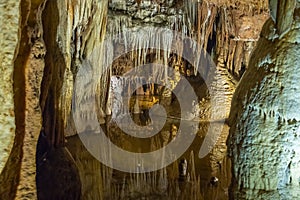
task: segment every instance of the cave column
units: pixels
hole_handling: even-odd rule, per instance
[[[286,0],[282,0],[275,4],[270,4],[271,9],[275,7],[283,10],[276,12],[277,14],[267,21],[262,29],[261,36],[254,51],[251,56],[248,69],[245,73],[240,82],[233,97],[229,122],[231,127],[230,132],[229,142],[233,166],[233,177],[231,189],[231,199],[298,199],[300,195],[299,185],[300,175],[300,115],[298,110],[300,106],[300,86],[298,82],[300,77],[299,65],[300,61],[299,53],[300,49],[299,43],[300,33],[299,29],[300,25],[299,10],[296,5],[296,1]]]

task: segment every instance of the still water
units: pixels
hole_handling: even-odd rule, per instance
[[[228,200],[228,190],[231,179],[231,165],[230,160],[227,156],[227,147],[226,142],[229,132],[229,127],[221,119],[225,119],[228,115],[230,107],[231,98],[235,88],[235,84],[225,68],[218,67],[217,72],[214,76],[211,86],[215,93],[209,101],[215,102],[212,107],[205,99],[205,94],[196,81],[194,89],[200,89],[198,97],[200,101],[200,115],[205,117],[196,119],[195,136],[189,148],[176,160],[164,168],[155,171],[144,173],[128,173],[119,171],[106,166],[97,160],[87,149],[78,135],[67,138],[67,146],[75,161],[80,175],[83,199],[123,199],[128,200],[133,199],[166,200],[164,199],[181,200],[191,199],[200,200]],[[105,124],[100,127],[113,144],[127,151],[138,153],[151,152],[160,149],[168,144],[178,137],[178,128],[182,119],[178,113],[178,107],[173,105],[166,109],[167,113],[166,121],[162,129],[155,135],[148,138],[138,138],[127,134],[112,120],[108,118]],[[137,125],[146,127],[151,121],[148,114],[147,109],[152,106],[153,99],[159,99],[159,97],[141,95],[134,98],[134,101],[130,100],[130,107],[133,107],[137,99],[139,101],[140,109],[144,109],[143,114],[131,114],[131,118]],[[213,147],[206,156],[200,159],[198,155],[206,136],[217,133],[217,141],[211,145]],[[84,133],[88,142],[95,144],[96,148],[100,149],[100,153],[106,154],[105,148],[101,148],[101,141],[97,143],[98,136],[96,132],[91,131]],[[112,158],[108,155],[106,160],[115,159],[125,160],[121,156]],[[136,168],[141,167],[140,163],[136,162]],[[160,159],[164,159],[165,154],[162,154]],[[185,132],[181,134],[192,134],[189,132]],[[209,127],[213,127],[211,133]],[[225,113],[220,111],[225,109]],[[126,121],[122,126],[126,126]],[[214,117],[211,113],[215,113]],[[126,127],[129,129],[133,127]]]
[[[168,199],[203,199],[207,200],[224,199],[228,199],[228,188],[230,184],[231,174],[230,160],[226,156],[227,151],[226,140],[228,135],[229,129],[226,124],[217,124],[220,122],[199,121],[199,126],[194,140],[190,146],[181,157],[165,168],[153,172],[145,173],[126,173],[112,169],[104,165],[91,155],[85,147],[78,136],[73,136],[68,138],[67,147],[74,158],[80,174],[83,199]],[[151,138],[137,138],[126,134],[114,123],[109,120],[102,128],[113,143],[128,151],[144,153],[156,150],[169,143],[172,139],[176,138],[176,129],[179,125],[180,120],[174,117],[169,116],[164,126],[160,132]],[[198,153],[205,137],[209,126],[222,126],[223,128],[218,140],[211,152],[205,157],[201,159],[198,157]],[[146,125],[148,118],[139,114],[131,116],[137,125]],[[95,140],[95,133],[88,133],[90,140]]]

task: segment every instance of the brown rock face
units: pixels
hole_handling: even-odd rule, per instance
[[[6,94],[9,100],[10,95],[14,95],[15,126],[16,126],[14,144],[10,152],[10,156],[7,161],[5,167],[1,172],[0,180],[1,184],[0,191],[0,195],[2,199],[13,199],[15,196],[19,199],[29,199],[36,198],[35,185],[35,161],[34,161],[37,137],[41,126],[41,113],[39,107],[39,100],[41,79],[43,74],[44,62],[43,58],[45,53],[44,44],[42,39],[42,35],[40,19],[40,15],[43,9],[43,4],[39,1],[30,3],[26,1],[22,1],[15,5],[11,4],[3,7],[7,9],[16,9],[21,12],[16,12],[12,11],[8,12],[2,11],[7,14],[13,14],[14,18],[8,17],[13,20],[19,19],[21,23],[9,23],[11,33],[6,33],[7,36],[15,36],[18,42],[18,46],[10,45],[10,48],[16,48],[14,58],[10,60],[10,64],[15,66],[13,76],[13,82],[14,92],[10,94]],[[9,86],[11,81],[3,83]],[[12,30],[19,30],[17,34]],[[8,57],[4,54],[7,60]],[[12,133],[10,137],[14,136]]]
[[[233,165],[232,199],[299,199],[300,156],[299,152],[300,134],[300,116],[298,110],[300,103],[298,82],[300,74],[299,69],[300,35],[299,29],[300,25],[299,16],[299,9],[293,10],[289,7],[286,7],[288,13],[295,13],[287,19],[287,24],[293,21],[284,34],[282,31],[282,20],[286,18],[286,13],[277,15],[274,23],[271,19],[266,22],[261,33],[261,37],[250,59],[249,68],[246,72],[237,88],[232,101],[230,120],[230,137],[229,141]]]

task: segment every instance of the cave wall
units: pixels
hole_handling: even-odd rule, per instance
[[[249,68],[245,73],[237,88],[232,101],[230,117],[230,137],[229,142],[233,164],[232,196],[231,199],[299,199],[299,194],[300,162],[299,146],[300,138],[300,118],[298,110],[300,103],[298,78],[299,80],[299,56],[300,48],[299,43],[300,39],[299,2],[296,7],[296,1],[284,0],[271,5],[271,8],[278,8],[279,12],[266,22],[262,30],[260,38],[250,60]],[[281,21],[286,19],[286,24]]]
[[[7,50],[15,49],[12,55],[6,54],[1,54],[5,59],[10,58],[11,72],[14,72],[8,76],[7,72],[3,74],[7,82],[3,82],[7,86],[13,86],[13,92],[4,94],[8,97],[14,96],[14,113],[15,129],[8,129],[15,132],[9,135],[14,138],[14,143],[10,150],[10,154],[5,166],[1,172],[0,179],[0,195],[1,199],[12,199],[15,197],[19,199],[36,198],[35,187],[35,151],[37,138],[41,125],[41,117],[39,107],[39,91],[43,68],[43,61],[44,49],[40,31],[41,25],[39,20],[42,9],[40,6],[41,1],[20,1],[13,4],[6,4],[2,3],[3,7],[11,11],[3,11],[7,19],[0,20],[2,24],[6,20],[13,21],[1,26],[8,28],[1,39],[6,39]],[[5,37],[14,37],[14,42]],[[4,134],[7,130],[3,129]]]
[[[0,23],[1,27],[0,38],[0,43],[2,48],[0,50],[0,66],[1,74],[3,78],[0,84],[0,124],[2,132],[0,135],[0,173],[3,169],[5,164],[10,153],[13,142],[15,130],[15,115],[14,110],[13,87],[13,65],[15,56],[15,52],[17,48],[18,43],[19,19],[19,1],[8,1],[4,4],[3,0],[0,4]]]

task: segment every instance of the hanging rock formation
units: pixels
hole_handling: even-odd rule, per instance
[[[299,185],[300,171],[300,156],[299,152],[300,134],[300,116],[298,110],[300,103],[300,90],[298,82],[300,74],[299,68],[300,36],[300,17],[299,2],[292,0],[280,0],[276,3],[269,6],[278,11],[265,23],[259,40],[249,62],[249,68],[245,73],[235,92],[232,102],[230,117],[230,137],[229,141],[233,165],[232,195],[232,199],[298,199],[300,195]]]
[[[79,166],[69,152],[64,146],[68,123],[70,123],[72,98],[73,94],[73,86],[78,70],[83,67],[82,63],[84,58],[100,43],[104,36],[106,24],[107,1],[75,1],[71,0],[65,1],[56,0],[47,2],[42,17],[43,21],[44,37],[47,53],[45,57],[45,71],[41,88],[41,92],[40,104],[43,114],[43,131],[51,147],[45,151],[46,158],[37,158],[37,162],[41,159],[41,163],[37,163],[37,172],[38,197],[41,199],[80,199],[82,194],[86,190],[85,186],[81,187],[80,176],[78,169]],[[102,56],[98,56],[92,64],[100,63],[98,59]],[[60,183],[65,183],[69,186],[67,187]],[[55,176],[49,176],[50,172]]]

